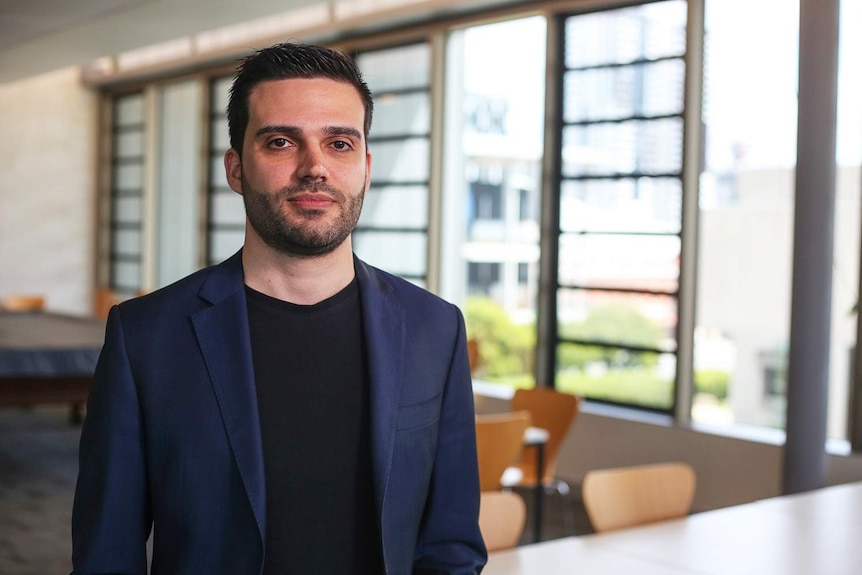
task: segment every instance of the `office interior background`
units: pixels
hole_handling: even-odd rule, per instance
[[[467,316],[468,335],[480,342],[481,360],[475,375],[491,409],[515,386],[548,385],[589,399],[560,457],[558,474],[577,482],[588,469],[662,460],[688,460],[700,478],[694,509],[708,509],[780,494],[791,320],[797,137],[799,64],[799,0],[526,1],[372,0],[213,2],[186,0],[87,0],[73,11],[62,2],[49,2],[65,29],[37,20],[36,3],[0,2],[4,30],[29,20],[44,26],[31,36],[0,42],[0,293],[42,293],[52,311],[90,315],[96,290],[107,287],[125,298],[157,289],[235,252],[242,244],[244,217],[241,199],[226,186],[221,160],[228,144],[224,111],[235,60],[254,48],[290,39],[331,45],[354,55],[376,97],[376,111],[369,144],[373,157],[372,183],[353,243],[359,257],[456,302]],[[862,457],[854,451],[856,352],[862,198],[862,0],[842,0],[840,16],[834,229],[829,355],[827,435],[828,483],[862,479]]]

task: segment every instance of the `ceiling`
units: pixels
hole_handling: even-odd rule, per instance
[[[287,12],[293,9],[325,2],[324,0],[0,0],[0,84],[74,65],[83,65],[96,59],[230,25]]]

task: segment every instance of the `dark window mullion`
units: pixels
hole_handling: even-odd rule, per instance
[[[593,340],[581,338],[574,338],[566,337],[561,335],[558,339],[558,344],[568,344],[581,345],[587,347],[598,347],[608,349],[616,349],[641,353],[654,353],[658,355],[665,354],[676,354],[676,349],[670,350],[652,347],[597,340]]]
[[[565,284],[557,283],[558,289],[564,289],[599,292],[607,293],[608,292],[625,294],[658,296],[676,298],[679,296],[679,291],[651,290],[635,288],[624,288],[608,286],[587,286],[575,284]]]
[[[564,121],[563,128],[610,124],[618,124],[635,121],[644,122],[655,121],[669,119],[683,119],[683,111],[676,113],[656,115],[634,115],[615,118],[604,118],[585,120],[581,120],[568,122]]]
[[[365,233],[388,233],[411,234],[427,234],[429,228],[425,227],[419,227],[415,228],[401,227],[373,226],[366,226],[358,225],[355,229],[356,232]]]
[[[672,61],[677,60],[684,61],[685,54],[680,54],[656,58],[652,59],[642,58],[624,62],[610,62],[597,64],[593,64],[585,66],[567,67],[564,68],[564,73],[617,68],[626,68],[634,66],[639,66],[668,61]]]

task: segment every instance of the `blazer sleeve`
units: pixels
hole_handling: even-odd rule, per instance
[[[119,307],[115,306],[108,316],[105,342],[97,366],[88,400],[87,413],[81,435],[79,455],[79,471],[72,515],[73,575],[121,573],[146,575],[147,569],[146,543],[152,523],[149,505],[143,422],[140,409],[139,398],[127,352]]]
[[[457,333],[443,398],[437,447],[427,506],[414,557],[413,573],[417,575],[475,575],[480,573],[487,560],[487,554],[478,525],[480,494],[475,434],[475,418],[464,322],[461,312],[453,306],[457,319]]]

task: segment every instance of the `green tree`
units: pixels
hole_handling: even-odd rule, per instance
[[[535,330],[533,324],[515,324],[499,303],[487,297],[476,297],[467,298],[465,309],[468,337],[476,339],[479,343],[479,362],[478,371],[483,377],[498,378],[532,373],[533,355],[535,344]]]
[[[583,321],[561,324],[559,329],[562,337],[610,343],[625,343],[645,347],[659,347],[663,336],[663,329],[631,306],[615,304],[593,307]],[[561,346],[559,358],[561,366],[583,368],[591,362],[602,361],[609,366],[617,367],[654,366],[657,361],[657,354],[632,352],[625,350],[611,348],[576,346]]]

